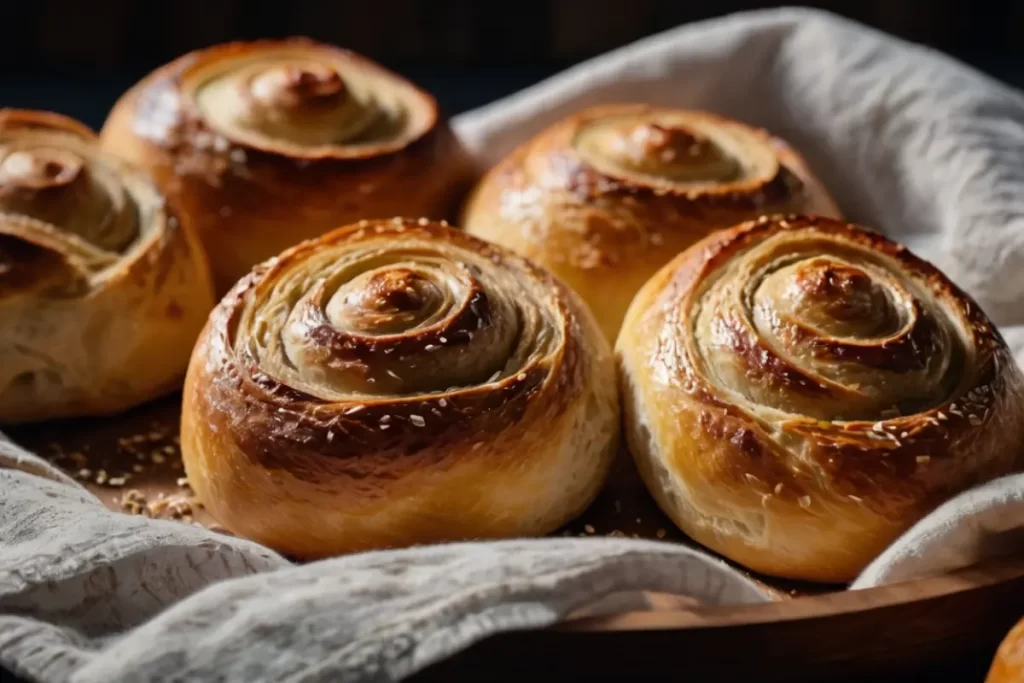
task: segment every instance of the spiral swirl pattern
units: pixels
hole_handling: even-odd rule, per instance
[[[708,234],[764,214],[798,212],[838,215],[834,205],[795,152],[763,131],[712,114],[640,105],[616,105],[591,108],[552,126],[505,159],[480,182],[467,207],[465,220],[467,231],[511,248],[553,270],[591,304],[609,340],[614,342],[629,302],[645,281],[673,256]]]
[[[0,374],[0,421],[19,421],[120,410],[167,391],[185,369],[187,350],[159,355],[166,345],[191,344],[213,302],[205,258],[152,182],[142,174],[98,150],[94,133],[71,119],[43,112],[0,110],[0,321],[0,354],[5,358]],[[149,344],[161,360],[160,367],[138,369],[133,363],[151,362]]]
[[[1002,340],[977,306],[933,267],[876,234],[830,219],[781,215],[755,221],[706,239],[670,263],[637,295],[616,349],[622,358],[631,448],[652,491],[680,527],[698,540],[758,570],[799,578],[846,581],[924,512],[956,492],[1019,467],[1024,437],[1024,394],[1021,374]]]
[[[653,114],[647,112],[597,118],[582,125],[574,138],[574,147],[586,163],[608,177],[636,183],[649,184],[665,190],[694,193],[702,189],[723,190],[744,190],[760,187],[770,192],[778,192],[779,174],[785,173],[772,149],[755,130],[739,126],[723,126],[719,120],[688,112],[664,110]]]
[[[130,178],[122,178],[119,166],[96,154],[90,134],[75,123],[56,116],[6,110],[0,113],[0,228],[6,253],[16,249],[23,258],[5,257],[11,268],[24,262],[24,256],[34,253],[40,262],[50,262],[70,278],[86,280],[111,264],[152,225],[141,215],[136,195],[151,203],[156,198],[151,188]]]
[[[399,149],[429,130],[437,116],[429,98],[410,84],[352,53],[304,41],[287,41],[279,43],[259,43],[244,50],[232,45],[206,54],[183,73],[181,88],[187,103],[197,108],[200,118],[215,132],[232,141],[257,150],[299,157],[351,158]]]
[[[782,231],[740,253],[717,271],[687,314],[680,310],[678,324],[691,320],[695,371],[706,378],[717,391],[749,403],[752,408],[799,414],[823,421],[877,420],[916,413],[938,405],[951,395],[962,378],[966,354],[964,335],[933,293],[907,271],[893,267],[890,255],[831,235],[811,236],[798,229]]]
[[[548,532],[582,510],[599,489],[616,439],[616,401],[610,352],[581,303],[550,276],[526,262],[438,223],[398,220],[362,223],[294,248],[245,277],[212,315],[210,330],[195,352],[186,388],[183,449],[192,484],[221,524],[299,555],[323,555],[358,548],[400,545],[434,539]],[[251,520],[239,510],[269,502],[297,512],[291,521]],[[227,470],[248,472],[262,497],[242,501],[225,480]],[[337,525],[332,528],[292,528],[313,500]],[[460,510],[450,502],[465,498],[475,502]],[[271,472],[281,473],[277,480],[263,480]]]

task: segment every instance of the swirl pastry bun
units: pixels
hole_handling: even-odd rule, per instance
[[[670,262],[643,287],[630,306],[617,346],[628,444],[647,485],[665,512],[693,539],[754,570],[783,577],[828,582],[848,581],[900,534],[943,500],[972,486],[1021,468],[1024,451],[1024,378],[999,334],[976,304],[933,267],[880,235],[833,219],[791,216],[759,219],[710,236]]]
[[[763,214],[793,212],[838,215],[835,206],[795,151],[764,132],[712,114],[639,105],[606,105],[585,110],[553,126],[519,148],[485,175],[465,206],[463,220],[466,231],[512,249],[544,265],[575,289],[594,311],[609,341],[613,343],[628,305],[640,286],[671,258],[715,229],[730,227]]]
[[[468,159],[439,111],[435,100],[407,80],[352,52],[305,39],[229,43],[190,53],[150,74],[118,100],[100,134],[105,147],[151,171],[193,217],[211,262],[219,295],[256,264],[301,241],[359,219],[410,215],[446,218],[455,207],[469,179]]]
[[[118,412],[175,389],[184,374],[191,348],[215,301],[205,256],[186,222],[146,175],[99,151],[95,134],[77,121],[53,113],[0,109],[0,398],[0,422],[11,423]]]
[[[1024,680],[1024,618],[1006,635],[997,652],[984,683],[1019,683]]]
[[[397,220],[358,223],[296,246],[257,268],[234,287],[215,310],[195,350],[185,385],[181,446],[190,483],[213,517],[233,532],[295,556],[310,558],[361,550],[469,538],[491,538],[548,533],[582,512],[600,489],[617,446],[620,423],[612,353],[588,310],[567,287],[528,261],[443,224]]]

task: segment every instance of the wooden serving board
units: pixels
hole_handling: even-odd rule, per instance
[[[648,594],[649,611],[607,617],[574,619],[552,630],[503,634],[485,640],[422,674],[427,680],[477,679],[485,670],[489,680],[521,680],[526,677],[593,680],[659,680],[664,677],[692,680],[732,680],[757,676],[758,680],[802,680],[825,671],[842,671],[856,677],[915,666],[971,648],[994,647],[1024,611],[1024,560],[1023,556],[939,577],[863,591],[847,591],[842,587],[791,582],[744,572],[770,591],[776,603],[742,607],[705,607],[678,596]],[[116,417],[65,421],[8,429],[8,436],[78,478],[111,509],[198,524],[227,534],[193,499],[185,477],[178,443],[180,395],[175,394]],[[620,455],[606,488],[585,514],[555,535],[618,536],[656,539],[693,545],[654,504],[627,454]]]

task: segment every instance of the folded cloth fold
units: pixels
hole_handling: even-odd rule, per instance
[[[714,604],[757,603],[771,597],[729,565],[686,547],[646,540],[561,538],[447,545],[362,554],[298,566],[255,544],[195,527],[114,513],[45,461],[3,440],[0,451],[0,664],[36,681],[147,680],[399,680],[500,630],[546,627],[586,608],[642,609],[641,591],[676,593]],[[544,126],[586,104],[628,100],[709,109],[769,128],[798,146],[833,192],[849,217],[884,230],[942,268],[977,299],[1002,330],[1020,360],[1024,358],[1024,200],[1024,97],[954,61],[825,13],[802,9],[743,14],[676,29],[580,65],[544,83],[457,119],[457,131],[486,165]],[[982,486],[942,506],[879,557],[852,586],[864,588],[970,565],[990,555],[1024,548],[1024,474]]]

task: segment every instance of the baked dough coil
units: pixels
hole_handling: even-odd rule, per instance
[[[631,306],[617,345],[629,446],[652,493],[676,524],[695,540],[756,571],[785,577],[834,582],[849,580],[908,527],[941,502],[964,489],[1021,468],[1024,451],[1024,381],[1002,338],[976,304],[930,265],[878,234],[828,218],[790,216],[765,218],[711,236],[673,260],[643,287]]]
[[[598,493],[618,443],[619,415],[612,354],[586,307],[562,283],[524,259],[439,223],[395,219],[363,222],[300,245],[259,266],[234,287],[215,310],[194,353],[184,392],[182,450],[190,483],[211,514],[229,530],[295,556],[318,557],[353,551],[466,538],[493,538],[548,533],[579,514]]]
[[[214,302],[206,259],[183,214],[170,204],[146,175],[99,150],[95,134],[80,123],[53,113],[0,109],[0,359],[0,422],[17,423],[56,418],[116,413],[177,388],[184,374],[192,346]]]

